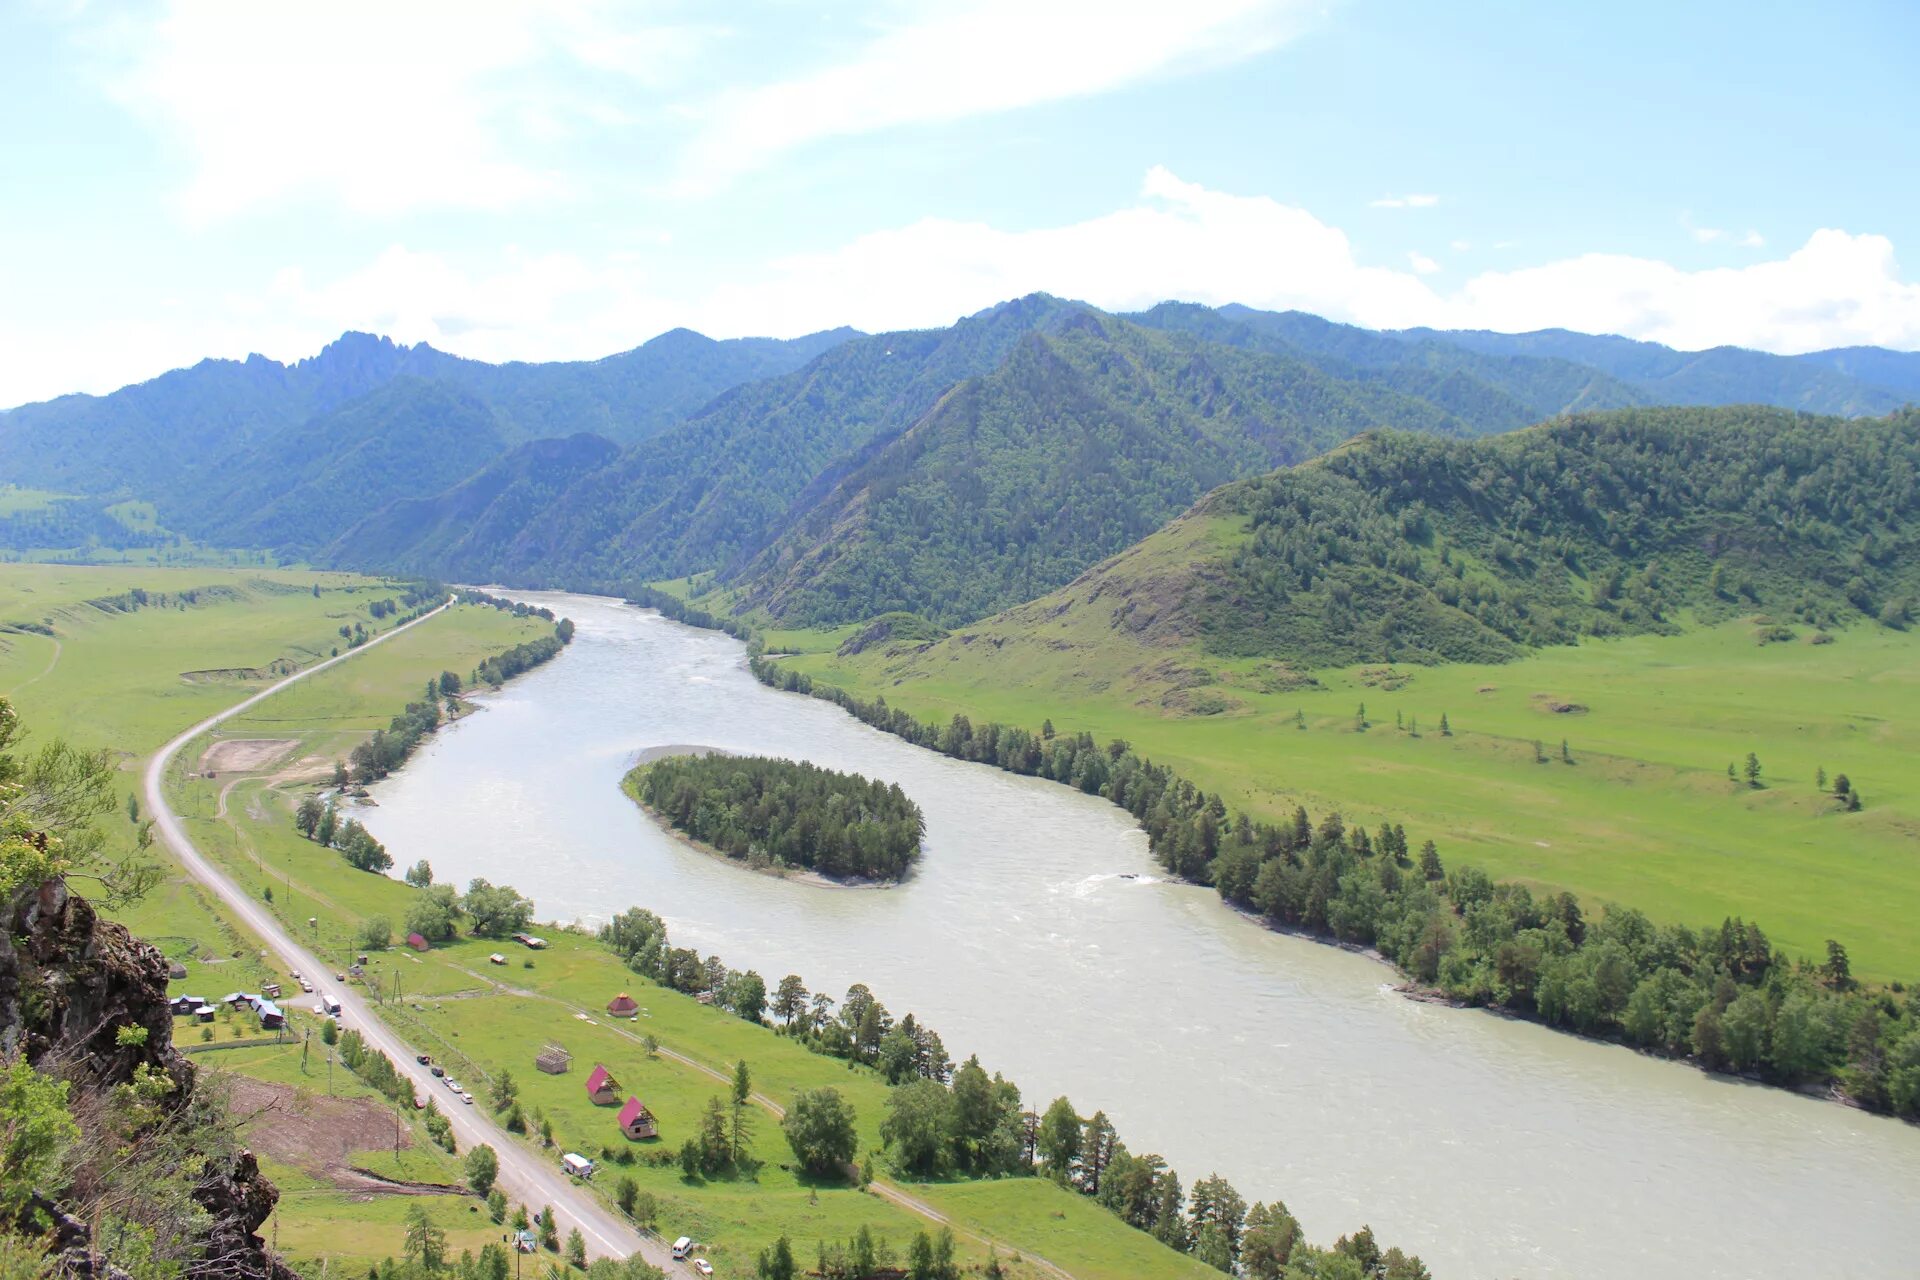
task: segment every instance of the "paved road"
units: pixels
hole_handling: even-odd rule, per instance
[[[523,1148],[480,1107],[459,1104],[416,1059],[416,1051],[381,1021],[362,993],[346,983],[316,981],[316,989],[341,1003],[343,1024],[357,1029],[369,1044],[385,1053],[423,1096],[440,1096],[462,1151],[485,1142],[500,1156],[499,1184],[510,1199],[532,1206],[554,1205],[561,1235],[577,1225],[585,1240],[589,1256],[623,1259],[637,1253],[673,1275],[692,1275],[660,1241],[644,1235],[561,1173],[556,1164]],[[263,904],[254,900],[196,849],[164,796],[163,782],[168,763],[189,742],[290,685],[349,659],[440,612],[444,607],[280,681],[184,731],[161,748],[149,762],[144,778],[145,802],[160,835],[190,875],[218,895],[231,911],[263,940],[288,969],[317,980],[335,971],[294,939]]]

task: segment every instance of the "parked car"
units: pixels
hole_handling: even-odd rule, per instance
[[[429,1068],[431,1075],[437,1078],[445,1075],[444,1069],[437,1064],[432,1064]]]
[[[673,1259],[686,1259],[691,1255],[694,1243],[690,1237],[682,1236],[673,1241],[671,1250]]]
[[[456,1081],[449,1076],[444,1078],[444,1081],[450,1091],[455,1092],[456,1094],[460,1092],[460,1087]]]
[[[695,1258],[692,1264],[696,1272],[703,1276],[710,1277],[714,1274],[711,1264],[704,1258]]]
[[[463,1103],[470,1106],[474,1104],[474,1097],[470,1092],[463,1089],[459,1094]]]

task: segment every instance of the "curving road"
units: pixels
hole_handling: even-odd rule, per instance
[[[691,1275],[662,1242],[644,1235],[560,1172],[556,1165],[525,1149],[481,1108],[457,1104],[444,1108],[462,1151],[482,1143],[493,1146],[499,1157],[499,1185],[510,1198],[531,1207],[553,1205],[561,1233],[578,1226],[590,1256],[623,1259],[635,1254],[672,1275]],[[448,608],[444,605],[342,654],[305,669],[192,726],[165,744],[149,761],[143,778],[146,803],[160,836],[190,876],[208,888],[292,970],[319,979],[335,970],[295,940],[273,915],[195,849],[180,820],[167,803],[162,784],[168,763],[192,740],[295,683],[334,666],[429,619]],[[371,1004],[349,984],[316,981],[316,988],[340,1003],[343,1024],[355,1027],[369,1044],[385,1053],[422,1096],[436,1096],[435,1079],[416,1059],[416,1052],[379,1019]]]

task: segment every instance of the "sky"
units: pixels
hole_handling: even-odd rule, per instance
[[[117,387],[208,356],[299,359],[352,328],[488,360],[598,358],[680,325],[718,337],[935,326],[1036,289],[1124,310],[1168,299],[1299,309],[1370,327],[1577,328],[1699,348],[1728,343],[1787,353],[1862,343],[1920,350],[1920,264],[1920,195],[1920,7],[1909,3],[1432,3],[1428,0],[996,0],[686,3],[176,0],[0,0],[0,405]]]

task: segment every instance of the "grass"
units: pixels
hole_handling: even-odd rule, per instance
[[[1864,625],[1816,645],[1804,626],[1791,641],[1761,644],[1752,620],[1546,650],[1512,664],[1290,671],[1276,663],[1212,659],[1193,649],[1142,649],[1108,627],[1101,611],[1082,609],[1016,626],[995,619],[923,651],[900,648],[839,657],[836,634],[784,633],[789,667],[942,723],[954,713],[1032,726],[1049,716],[1058,730],[1121,739],[1255,816],[1286,817],[1296,804],[1366,822],[1399,821],[1414,842],[1433,837],[1450,863],[1474,862],[1498,876],[1574,892],[1589,904],[1627,903],[1658,919],[1702,926],[1733,914],[1758,922],[1794,955],[1823,955],[1827,937],[1846,942],[1858,975],[1881,979],[1920,977],[1920,878],[1913,875],[1920,831],[1920,786],[1909,763],[1920,748],[1920,638]],[[1866,799],[1865,811],[1849,815],[1813,786],[1819,770],[1847,774]],[[1753,751],[1763,763],[1762,788],[1728,781],[1726,769]],[[1370,728],[1355,727],[1363,703]]]

